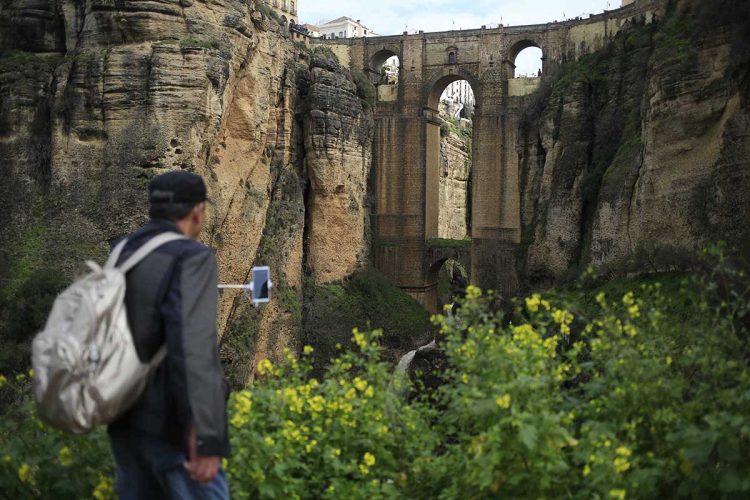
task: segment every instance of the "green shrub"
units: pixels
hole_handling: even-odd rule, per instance
[[[462,240],[458,240],[442,238],[432,238],[425,241],[426,248],[467,248],[467,249],[471,247],[471,239],[467,238]]]
[[[352,73],[352,77],[357,89],[358,95],[363,104],[363,108],[367,111],[372,109],[376,103],[377,91],[375,86],[365,74],[362,70],[354,70]]]
[[[470,286],[458,312],[434,317],[450,367],[444,383],[426,398],[404,398],[409,383],[382,360],[381,333],[353,331],[351,352],[342,351],[320,379],[311,379],[311,347],[298,358],[286,351],[283,362],[260,361],[260,379],[230,400],[230,425],[234,455],[226,464],[234,498],[572,498],[579,499],[672,498],[746,498],[750,492],[750,344],[750,280],[719,247],[710,253],[716,263],[704,276],[668,275],[532,296],[520,301],[510,316],[496,311],[494,297]],[[111,477],[111,462],[102,433],[85,438],[73,438],[49,431],[34,419],[32,406],[25,402],[0,420],[0,488],[17,498],[54,497],[85,497]]]
[[[342,283],[319,285],[310,282],[305,285],[303,342],[315,347],[316,376],[325,364],[338,355],[337,345],[350,346],[352,327],[368,327],[382,329],[384,333],[382,341],[389,357],[393,360],[399,354],[428,343],[434,334],[428,316],[422,306],[375,270],[369,269],[358,273]]]
[[[181,49],[194,49],[217,50],[221,48],[221,43],[217,40],[207,40],[197,39],[190,37],[179,40],[179,45]]]
[[[338,57],[329,47],[321,45],[316,45],[309,50],[309,52],[311,59],[318,57],[326,60],[330,60],[336,63],[336,64],[340,64]]]
[[[0,408],[0,490],[6,498],[33,499],[60,498],[83,498],[114,499],[114,465],[104,428],[84,437],[77,437],[57,431],[47,426],[36,417],[34,405],[27,395],[30,390],[29,374],[23,373],[7,380],[0,374],[0,392],[2,404]]]

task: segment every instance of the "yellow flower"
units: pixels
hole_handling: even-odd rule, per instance
[[[353,380],[353,384],[356,389],[360,391],[364,391],[368,385],[367,382],[358,377],[357,377]]]
[[[221,463],[221,465],[222,469],[226,470],[228,468],[229,464],[228,460],[226,458],[222,458]]]
[[[334,448],[332,451],[333,455],[337,457],[339,457],[341,454],[341,450],[338,448]]]
[[[359,470],[362,475],[368,475],[369,473],[369,469],[366,465],[362,464],[359,465]]]
[[[325,399],[320,395],[318,395],[308,400],[308,404],[313,412],[318,413],[322,412],[325,408]]]
[[[461,379],[464,384],[468,384],[469,382],[469,377],[466,373],[462,374]]]
[[[482,293],[482,290],[475,286],[471,285],[466,288],[466,298],[469,299],[475,299],[481,297]]]
[[[22,373],[20,373],[16,375],[16,381],[21,382],[22,382],[26,379],[26,375]]]
[[[116,498],[112,479],[104,475],[100,475],[100,480],[93,492],[93,496],[98,500],[110,500]]]
[[[553,320],[557,323],[561,325],[569,325],[573,322],[574,317],[570,312],[565,310],[555,309],[552,314]]]
[[[305,355],[309,355],[313,353],[314,349],[312,346],[307,345],[303,347],[303,352]]]
[[[368,386],[364,393],[366,397],[371,398],[374,396],[374,390],[372,386]]]
[[[606,295],[604,292],[600,292],[596,297],[596,301],[602,308],[606,306]]]
[[[59,451],[58,457],[61,464],[65,467],[67,467],[71,465],[73,461],[72,454],[71,450],[67,447],[62,447]]]
[[[273,365],[270,360],[266,359],[263,359],[258,365],[257,370],[260,375],[264,375],[272,373],[273,369]]]
[[[624,500],[626,497],[626,491],[622,489],[614,489],[609,491],[611,497],[617,500]]]
[[[4,375],[0,375],[0,388],[2,388],[7,383],[7,379]]]
[[[23,463],[19,468],[17,472],[19,478],[21,482],[25,483],[29,481],[31,477],[31,469],[29,465],[25,463]]]
[[[236,410],[239,414],[246,415],[251,411],[252,406],[252,402],[247,392],[242,392],[238,394],[236,399],[235,406]]]
[[[350,400],[355,398],[357,394],[355,389],[354,388],[350,388],[346,393],[345,395],[346,399],[348,399]]]
[[[640,313],[639,307],[637,304],[633,305],[628,308],[628,312],[631,318],[635,319],[639,318],[641,314]]]
[[[359,346],[360,348],[361,349],[367,346],[367,341],[364,335],[356,328],[352,331],[353,336],[353,340],[355,344]]]
[[[305,445],[305,450],[307,453],[311,453],[318,443],[317,440],[312,440]]]
[[[537,312],[541,303],[541,296],[538,294],[533,294],[532,296],[525,299],[526,307],[529,312],[533,313]]]
[[[624,446],[621,446],[616,449],[616,454],[623,457],[628,457],[632,455],[632,451],[628,448]]]
[[[613,463],[615,468],[615,470],[619,473],[623,473],[630,469],[630,464],[626,458],[622,457],[616,457]]]
[[[366,452],[363,457],[363,463],[370,467],[374,466],[376,462],[376,459],[374,455],[369,452]]]
[[[264,442],[267,446],[271,447],[275,445],[275,441],[272,436],[267,436],[264,438]]]
[[[31,378],[33,378],[34,374],[34,372],[33,368],[28,371],[28,376]]]
[[[591,469],[589,465],[588,464],[584,466],[582,473],[583,477],[586,477],[590,475],[591,471]]]
[[[671,365],[673,362],[673,360],[671,356],[667,356],[666,360],[667,366],[671,366]]]
[[[501,396],[496,399],[496,405],[503,409],[507,409],[510,408],[511,402],[511,396],[508,394],[504,394],[506,395]]]
[[[240,428],[242,427],[249,422],[249,419],[245,416],[239,413],[236,413],[232,418],[229,423],[236,428]]]

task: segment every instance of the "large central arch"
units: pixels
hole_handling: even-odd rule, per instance
[[[439,185],[441,126],[443,122],[439,115],[439,108],[441,96],[447,87],[452,83],[463,80],[467,81],[471,87],[476,98],[475,108],[479,108],[480,104],[478,95],[479,83],[476,77],[466,70],[451,68],[440,75],[434,77],[427,86],[427,92],[425,97],[424,114],[426,120],[425,133],[426,162],[425,167],[426,176],[425,181],[425,212],[424,216],[426,240],[439,237],[439,220],[440,204]],[[472,151],[479,147],[474,141],[477,131],[475,127],[472,137]]]

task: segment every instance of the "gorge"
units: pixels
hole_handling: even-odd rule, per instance
[[[424,256],[446,256],[426,246],[441,224],[435,208],[456,197],[427,182],[438,177],[441,154],[451,178],[469,192],[468,215],[452,211],[454,220],[471,221],[471,282],[512,294],[567,279],[592,265],[614,275],[677,268],[706,243],[723,239],[748,254],[750,207],[750,26],[746,4],[735,0],[642,2],[593,20],[607,27],[595,36],[579,22],[529,28],[542,47],[563,31],[567,41],[545,59],[545,75],[528,90],[507,78],[517,43],[528,40],[522,29],[479,30],[478,40],[516,36],[513,43],[472,42],[473,32],[440,34],[442,46],[458,48],[453,74],[448,51],[438,64],[424,47],[437,33],[341,41],[295,41],[264,7],[242,0],[155,0],[151,2],[90,0],[24,0],[0,4],[0,193],[5,208],[0,223],[0,327],[2,372],[23,366],[29,338],[43,321],[51,299],[92,256],[102,262],[110,242],[146,221],[146,187],[153,176],[173,168],[194,171],[207,179],[212,205],[203,241],[216,250],[222,282],[245,282],[254,264],[272,265],[276,287],[271,305],[256,310],[240,295],[223,295],[219,318],[223,359],[237,388],[253,378],[257,361],[311,344],[322,357],[347,341],[353,326],[383,327],[393,358],[429,341],[432,333],[421,305],[435,307],[425,296],[437,287]],[[467,78],[479,96],[471,149],[438,134],[441,121],[429,103],[435,83]],[[394,92],[386,100],[370,74],[372,59],[383,50],[399,56],[401,77]],[[471,181],[461,167],[468,148],[473,153]],[[463,240],[459,223],[449,223],[451,240]],[[430,66],[447,67],[448,73],[432,79]]]

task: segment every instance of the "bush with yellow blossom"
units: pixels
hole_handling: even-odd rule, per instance
[[[263,361],[258,365],[259,379],[231,397],[229,421],[234,455],[225,463],[234,499],[277,498],[408,498],[412,499],[495,498],[563,498],[613,500],[664,498],[750,498],[750,282],[744,271],[733,269],[719,247],[711,254],[716,264],[703,276],[662,275],[533,295],[517,302],[514,313],[498,313],[495,298],[471,286],[456,312],[434,317],[449,368],[442,386],[421,398],[381,357],[378,332],[353,331],[354,352],[341,352],[319,380],[311,375],[312,348],[303,348],[298,357],[289,351],[282,362]],[[80,439],[56,433],[39,423],[28,400],[4,413],[0,422],[0,491],[11,498],[110,498],[114,494],[108,444],[102,431]],[[28,377],[5,374],[0,390],[28,394]]]

